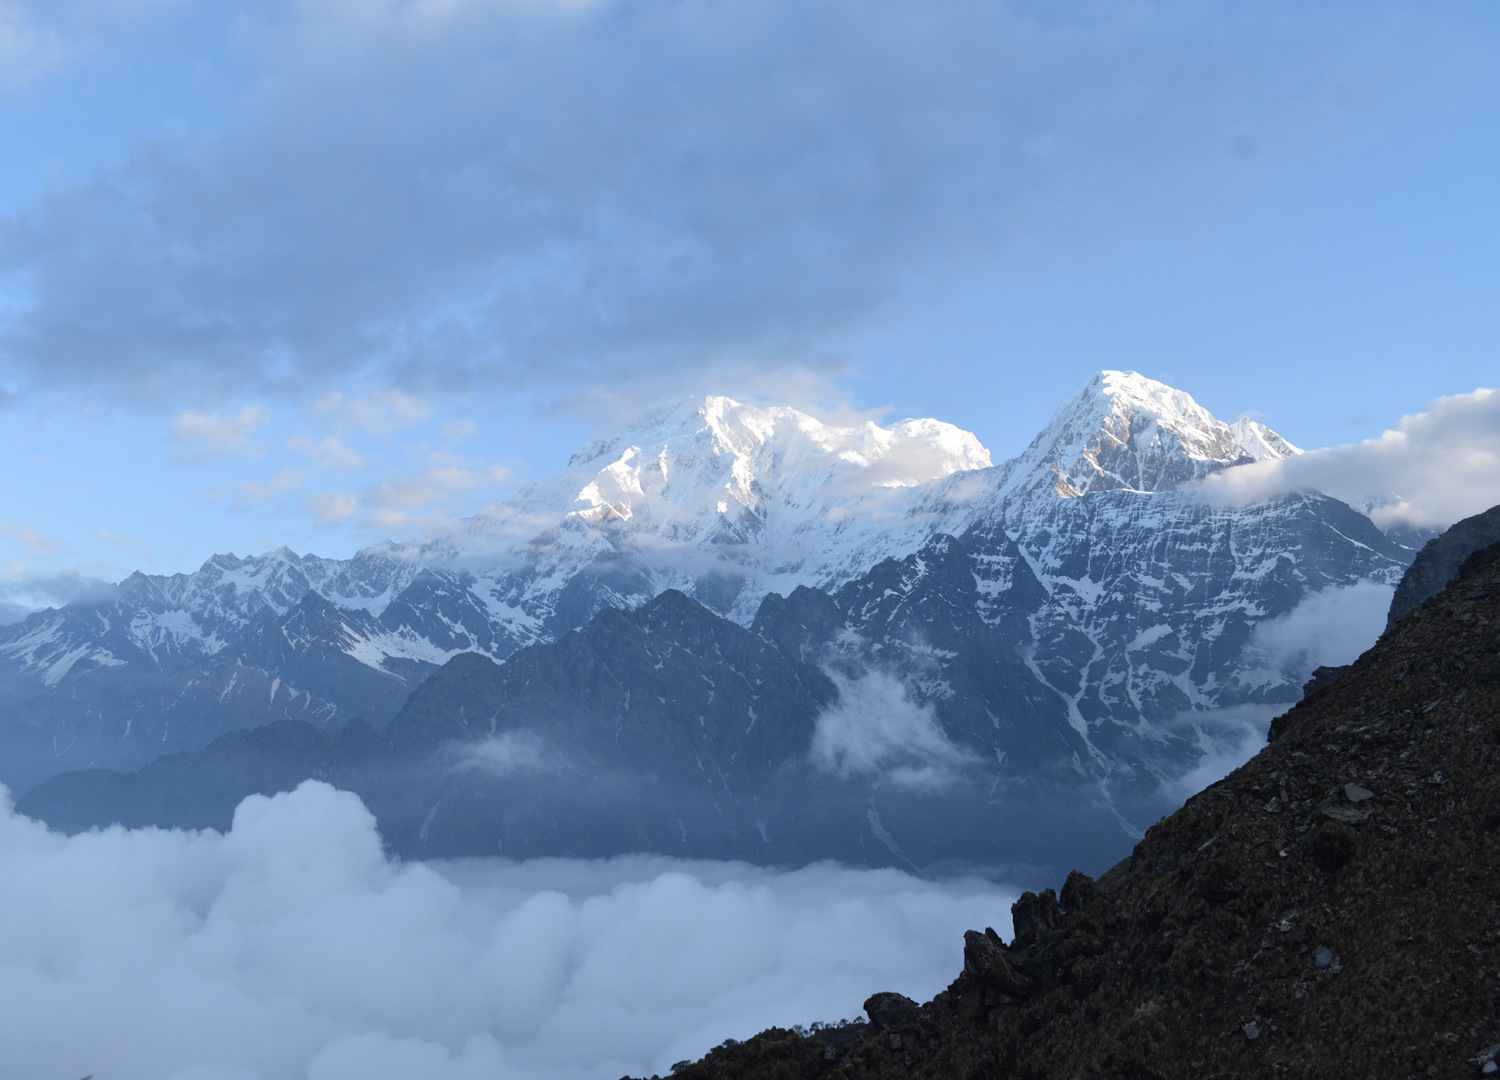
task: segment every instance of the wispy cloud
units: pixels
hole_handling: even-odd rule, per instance
[[[170,433],[179,457],[188,460],[202,460],[218,457],[246,456],[258,451],[253,437],[268,421],[269,415],[262,406],[246,405],[236,413],[181,411],[172,419]]]
[[[301,490],[305,483],[305,476],[301,471],[290,468],[282,468],[266,479],[245,481],[229,491],[229,502],[235,509],[244,510],[261,509],[272,505]]]
[[[561,760],[535,732],[519,730],[503,732],[485,739],[455,747],[458,768],[475,771],[498,778],[520,773],[558,770],[562,764]]]
[[[511,474],[504,466],[475,464],[443,453],[432,454],[432,463],[420,473],[391,479],[377,484],[363,496],[361,502],[368,511],[370,523],[382,529],[399,529],[421,523],[428,515],[424,511],[450,506],[455,497],[470,495],[485,488],[504,484]]]
[[[46,535],[32,526],[10,522],[0,521],[0,539],[8,540],[18,545],[31,555],[38,556],[49,556],[57,553],[62,547],[61,541],[54,537]]]
[[[120,162],[56,187],[0,222],[0,267],[32,283],[6,334],[9,351],[35,380],[81,382],[152,392],[233,385],[267,393],[373,375],[421,394],[459,387],[550,386],[562,394],[844,368],[849,340],[933,269],[959,276],[1003,253],[1018,224],[1081,171],[1134,173],[1147,152],[1153,176],[1222,143],[1204,136],[1241,122],[1246,99],[1268,129],[1306,111],[1306,76],[1329,71],[1331,38],[1261,20],[1183,5],[1087,5],[1064,12],[1013,4],[883,5],[878,19],[857,0],[714,5],[535,2],[264,3],[234,12],[235,59],[265,91],[213,133],[129,147]],[[1340,79],[1384,80],[1383,25],[1338,23],[1337,61],[1367,46],[1377,57]],[[1244,61],[1241,28],[1277,59],[1273,78]],[[1183,78],[1214,79],[1218,94],[1183,95]],[[1121,54],[1166,60],[1115,66],[1099,59]]]
[[[336,391],[323,395],[314,406],[318,413],[336,422],[350,425],[368,434],[376,436],[388,436],[404,429],[424,424],[432,418],[432,406],[425,399],[395,388],[365,394],[349,395]]]
[[[335,435],[327,435],[319,439],[308,436],[293,436],[288,439],[288,449],[297,454],[311,459],[321,468],[332,470],[354,470],[362,468],[365,463],[364,456]]]
[[[1332,587],[1311,593],[1287,614],[1261,622],[1255,628],[1248,647],[1248,655],[1262,658],[1272,667],[1303,677],[1319,666],[1336,666],[1351,663],[1376,642],[1385,627],[1394,589],[1371,581],[1345,587]]]
[[[879,670],[852,675],[830,672],[839,692],[838,700],[817,716],[809,760],[821,770],[840,777],[880,778],[903,788],[934,791],[950,786],[960,778],[964,768],[974,763],[974,756],[948,739],[931,707],[914,701],[904,683],[896,676]]]
[[[113,597],[115,587],[111,583],[75,572],[41,572],[30,569],[22,562],[7,566],[0,566],[0,624],[18,621],[32,611],[74,603],[102,602]]]

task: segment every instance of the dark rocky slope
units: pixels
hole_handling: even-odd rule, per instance
[[[1441,535],[1428,541],[1421,549],[1401,581],[1393,598],[1388,621],[1394,623],[1442,590],[1471,555],[1500,541],[1500,505],[1455,524]]]
[[[1015,1077],[1020,1078],[1459,1077],[1500,1073],[1500,550],[1500,545],[1471,557],[1444,592],[1399,622],[1358,662],[1326,680],[1276,723],[1265,751],[1150,830],[1131,856],[1095,882],[1072,874],[1059,893],[1026,894],[1013,910],[1016,937],[1008,945],[992,931],[965,934],[962,975],[924,1007],[885,993],[868,1001],[869,1024],[806,1036],[776,1029],[676,1070],[682,1080],[746,1077]]]

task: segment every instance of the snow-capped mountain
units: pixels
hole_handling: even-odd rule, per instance
[[[216,556],[195,573],[165,577],[132,574],[108,602],[42,612],[0,631],[0,709],[9,717],[5,782],[22,783],[82,765],[133,766],[168,751],[200,746],[223,731],[292,716],[334,725],[358,715],[382,725],[428,672],[464,651],[502,660],[520,648],[556,639],[609,607],[636,607],[671,587],[747,626],[766,595],[806,586],[835,592],[885,561],[910,556],[936,535],[961,537],[988,566],[1021,559],[1045,596],[1005,647],[1022,651],[1046,687],[1086,719],[1092,701],[1131,701],[1143,686],[1184,709],[1212,705],[1231,693],[1248,625],[1286,610],[1312,588],[1370,578],[1393,580],[1408,554],[1371,532],[1308,526],[1322,516],[1354,513],[1332,500],[1208,511],[1180,486],[1231,465],[1301,452],[1254,419],[1222,423],[1185,393],[1133,373],[1103,372],[1067,404],[1018,458],[996,467],[975,435],[936,420],[831,425],[791,408],[758,408],[721,396],[676,406],[574,455],[560,476],[525,489],[511,503],[425,545],[381,545],[342,561],[278,551],[255,557]],[[1223,616],[1215,623],[1148,622],[1152,603],[1185,611],[1205,604]],[[1004,607],[1011,579],[994,578],[974,601],[987,610]],[[1279,672],[1262,678],[1260,695],[1288,694],[1293,679]]]
[[[1050,491],[1066,499],[1100,491],[1156,492],[1175,487],[1234,465],[1301,454],[1301,450],[1260,422],[1244,416],[1231,425],[1218,419],[1187,393],[1132,372],[1106,371],[1096,376],[1073,401],[1065,405],[1019,457],[1003,466],[995,491],[1000,498]]]
[[[758,408],[720,395],[666,409],[615,438],[600,441],[573,455],[562,475],[531,486],[499,510],[471,519],[460,532],[426,544],[416,555],[419,561],[474,569],[478,592],[511,609],[521,643],[544,637],[557,610],[571,607],[567,587],[586,565],[627,567],[625,574],[605,577],[593,588],[606,604],[633,606],[667,588],[679,588],[747,623],[765,592],[846,580],[885,555],[919,542],[934,526],[912,517],[924,490],[936,480],[991,467],[990,453],[972,433],[933,419],[910,419],[891,424],[831,424],[787,407]],[[569,614],[568,626],[583,621]]]

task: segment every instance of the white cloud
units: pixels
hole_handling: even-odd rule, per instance
[[[267,422],[268,414],[261,406],[247,405],[235,414],[184,410],[173,419],[170,430],[180,456],[194,460],[216,457],[245,455],[254,451],[253,437]]]
[[[64,838],[12,813],[0,798],[0,907],[0,1059],[14,1076],[97,1076],[118,1080],[344,1080],[584,1078],[658,1074],[728,1037],[743,1038],[767,1026],[856,1015],[869,993],[890,989],[924,999],[943,987],[959,970],[962,929],[990,924],[1007,933],[1010,891],[979,881],[924,882],[893,871],[853,871],[825,864],[790,872],[642,856],[597,862],[473,860],[435,866],[386,860],[372,818],[355,796],[309,782],[292,794],[245,799],[228,834],[113,829]]]
[[[427,509],[447,503],[453,497],[485,486],[505,482],[510,472],[501,466],[480,467],[442,458],[439,454],[431,467],[416,475],[383,482],[371,490],[365,501],[370,506],[372,523],[383,528],[399,528],[418,523]]]
[[[73,603],[103,602],[113,598],[115,586],[105,581],[70,571],[55,573],[36,573],[18,561],[0,568],[0,626],[17,622],[33,611]]]
[[[1369,512],[1379,525],[1444,526],[1500,503],[1500,393],[1482,388],[1469,393],[1440,398],[1423,411],[1405,417],[1378,437],[1353,444],[1311,451],[1299,457],[1238,467],[1207,478],[1199,489],[1211,498],[1236,503],[1258,501],[1297,490],[1319,490]]]
[[[1282,616],[1264,621],[1257,625],[1247,648],[1248,655],[1264,660],[1270,667],[1304,677],[1318,666],[1337,666],[1351,663],[1375,642],[1384,628],[1394,591],[1391,587],[1372,582],[1361,582],[1347,587],[1332,587],[1309,594],[1293,610]]]
[[[830,672],[839,692],[839,700],[817,716],[810,755],[813,765],[831,774],[843,777],[881,777],[900,786],[917,789],[945,788],[958,779],[962,769],[973,761],[973,756],[947,739],[931,706],[913,702],[903,681],[886,672],[872,671],[853,677]]]
[[[432,408],[426,400],[401,390],[392,388],[363,395],[349,396],[339,392],[332,392],[321,397],[315,404],[316,411],[343,423],[349,424],[371,435],[388,436],[398,431],[426,423],[432,417]]]
[[[348,446],[338,436],[328,435],[319,440],[309,436],[293,436],[288,439],[288,447],[291,451],[310,458],[321,468],[332,470],[350,470],[362,468],[365,460],[358,451]]]

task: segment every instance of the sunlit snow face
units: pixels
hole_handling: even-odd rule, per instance
[[[923,882],[893,871],[856,871],[825,865],[787,872],[646,856],[598,862],[479,860],[434,866],[393,863],[384,857],[372,818],[355,796],[308,782],[292,793],[242,802],[229,834],[113,829],[65,839],[5,809],[0,823],[0,1075],[173,1080],[588,1077],[667,1073],[672,1063],[766,1027],[857,1015],[866,995],[888,989],[925,999],[958,972],[962,930],[988,924],[1006,930],[1012,892],[981,881]]]

